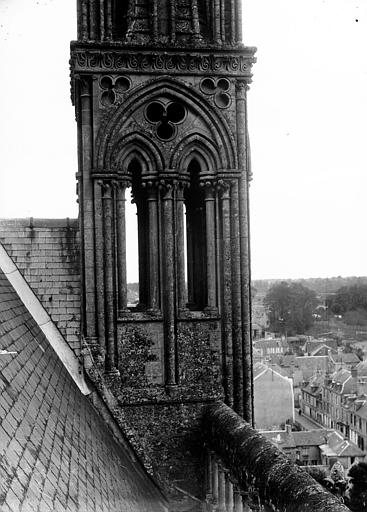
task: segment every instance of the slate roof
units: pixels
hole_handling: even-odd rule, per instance
[[[325,344],[323,344],[312,350],[310,354],[311,356],[324,355],[328,355],[329,352],[332,353],[336,354],[337,352],[336,350],[332,348]]]
[[[254,344],[257,349],[261,348],[266,349],[273,348],[277,348],[281,347],[285,350],[289,348],[288,344],[286,340],[282,338],[278,338],[274,339],[272,338],[268,338],[270,339],[263,339],[255,340]]]
[[[358,363],[355,368],[357,370],[358,374],[358,376],[367,376],[367,360],[363,360]]]
[[[326,368],[328,365],[329,361],[329,357],[327,356],[300,356],[296,357],[296,363],[300,368],[305,369],[311,369],[313,370]]]
[[[253,377],[254,379],[266,371],[268,368],[266,365],[260,362],[256,362],[253,367]]]
[[[352,365],[356,365],[360,363],[360,359],[358,357],[355,353],[345,353],[341,352],[341,353],[331,355],[332,360],[336,363],[343,363]]]
[[[363,394],[359,396],[354,395],[352,396],[348,396],[344,404],[343,405],[346,410],[349,410],[353,412],[358,412],[357,416],[360,418],[367,419],[367,395]],[[353,428],[352,425],[351,428]]]
[[[344,439],[342,435],[332,429],[314,429],[314,430],[294,432],[280,431],[275,431],[261,432],[267,439],[271,441],[281,449],[287,449],[299,447],[318,446],[325,455],[341,457],[362,457],[366,454],[353,443]]]
[[[352,382],[351,373],[348,369],[341,368],[332,374],[329,378],[327,387],[338,393],[342,394],[343,393],[347,393],[351,392],[352,388]]]
[[[324,384],[325,376],[322,374],[318,372],[312,376],[306,386],[303,387],[304,390],[313,395],[316,395],[322,393],[322,388]]]
[[[117,441],[87,397],[83,395],[10,284],[4,273],[0,271],[0,512],[14,512],[20,510],[26,512],[40,511],[71,512],[160,512],[166,510],[163,496],[137,460],[129,445]]]

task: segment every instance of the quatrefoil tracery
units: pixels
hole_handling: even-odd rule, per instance
[[[209,95],[213,96],[215,104],[220,108],[227,108],[231,103],[231,98],[228,92],[230,88],[230,83],[228,79],[224,78],[215,79],[211,78],[204,78],[200,84],[200,88],[203,93]]]
[[[119,77],[114,79],[109,76],[103,76],[100,80],[100,85],[103,90],[101,97],[101,102],[103,106],[107,107],[112,105],[116,102],[118,95],[119,95],[127,91],[130,87],[130,82],[128,78],[124,76]]]
[[[182,123],[186,116],[186,110],[184,106],[177,102],[171,102],[166,105],[157,101],[153,101],[146,106],[145,115],[147,120],[156,126],[156,133],[159,138],[165,141],[171,140],[176,135],[177,125]]]

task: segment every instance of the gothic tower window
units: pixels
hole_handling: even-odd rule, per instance
[[[170,24],[169,7],[170,9],[169,1],[167,0],[160,0],[159,5],[159,16],[158,20],[159,28],[159,33],[162,35],[167,35],[169,34]]]
[[[159,268],[159,246],[158,241],[159,237],[158,194],[158,188],[151,182],[145,183],[142,177],[143,173],[141,162],[137,156],[130,163],[127,170],[128,174],[131,178],[131,194],[132,202],[135,208],[136,221],[132,221],[127,227],[126,248],[126,254],[129,254],[129,238],[130,228],[137,227],[137,244],[138,248],[135,257],[138,263],[138,268],[139,296],[137,306],[137,310],[157,311],[160,306],[159,294],[160,286],[159,281],[160,277]],[[127,265],[127,269],[136,267],[136,261],[128,260]]]
[[[127,23],[128,25],[128,6],[129,2],[125,1],[117,0],[113,0],[113,35],[116,40],[123,39],[126,33],[128,28]]]
[[[205,193],[199,182],[200,170],[200,166],[197,160],[193,158],[188,167],[188,172],[190,176],[190,186],[185,193],[187,253],[187,272],[188,308],[195,310],[203,310],[207,304],[207,283],[206,260],[206,232],[205,209]]]
[[[132,177],[132,188],[131,193],[133,202],[136,206],[138,237],[138,252],[139,284],[139,302],[138,307],[144,310],[147,306],[148,300],[147,292],[148,284],[148,223],[147,200],[147,196],[146,189],[142,186],[141,171],[141,166],[138,160],[134,159],[130,164],[128,169],[129,173]]]

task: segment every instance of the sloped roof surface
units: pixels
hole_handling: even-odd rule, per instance
[[[279,347],[284,348],[288,348],[288,344],[286,340],[281,338],[272,339],[268,338],[270,339],[263,339],[255,340],[255,344],[256,348],[267,348],[265,349],[272,348],[277,348]]]
[[[325,378],[323,374],[319,373],[316,373],[311,377],[309,382],[308,383],[303,389],[309,393],[316,395],[317,394],[321,393]]]
[[[355,353],[344,353],[342,352],[331,356],[334,362],[339,362],[349,364],[357,364],[361,361]]]
[[[351,390],[352,386],[351,372],[347,369],[341,368],[332,374],[329,379],[328,387],[334,391],[338,393],[347,393]]]
[[[360,361],[356,366],[356,368],[358,372],[358,376],[367,376],[367,360],[362,360],[364,361]]]
[[[334,434],[335,436],[335,431],[330,429],[313,429],[315,430],[293,432],[295,443],[298,446],[318,446],[326,443]]]
[[[300,356],[296,357],[296,362],[300,368],[310,368],[314,370],[318,368],[323,368],[327,366],[329,361],[329,357],[327,356]]]
[[[313,429],[315,430],[292,432],[283,431],[262,432],[262,435],[282,449],[311,446],[316,446],[321,447],[324,453],[340,457],[353,456],[357,456],[361,457],[366,454],[353,443],[344,439],[342,435],[332,429]]]
[[[156,512],[164,510],[164,501],[161,495],[128,448],[115,441],[111,433],[89,400],[81,392],[16,294],[4,274],[0,270],[0,511],[5,512],[21,511],[113,512]]]
[[[323,355],[328,355],[328,352],[336,354],[336,350],[332,348],[325,344],[323,344],[312,350],[310,355],[312,356]]]

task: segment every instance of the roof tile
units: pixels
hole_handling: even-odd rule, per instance
[[[4,274],[0,270],[0,350],[14,350],[16,354],[8,355],[0,354],[0,504],[1,512],[24,510],[75,512],[83,510],[91,510],[111,512],[150,512],[164,510],[164,499],[138,462],[133,462],[128,449],[117,443],[104,422],[87,398],[81,392],[8,282]]]

